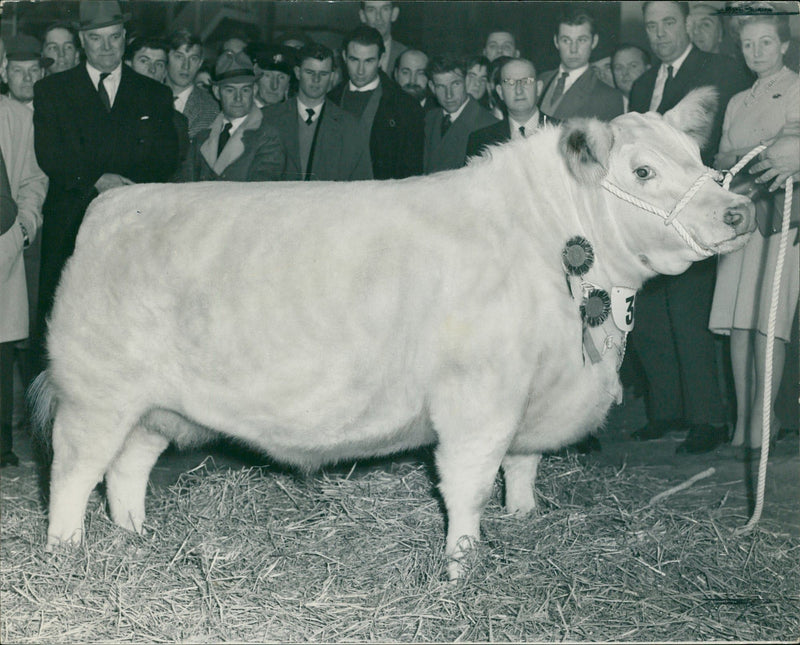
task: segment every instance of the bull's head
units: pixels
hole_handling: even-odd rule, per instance
[[[742,247],[755,227],[753,204],[748,198],[725,190],[717,182],[719,175],[701,162],[700,151],[710,133],[717,104],[717,94],[713,88],[701,88],[691,92],[674,108],[662,116],[654,112],[625,114],[606,124],[592,119],[570,121],[563,128],[559,144],[568,168],[579,183],[604,186],[610,215],[609,225],[617,230],[628,248],[634,251],[641,262],[657,273],[676,274],[685,270],[690,263],[714,254],[726,253]]]

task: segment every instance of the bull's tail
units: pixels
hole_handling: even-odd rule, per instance
[[[57,392],[48,372],[46,370],[41,372],[27,390],[27,401],[30,417],[32,436],[35,442],[48,454],[52,454],[52,428],[58,404]]]

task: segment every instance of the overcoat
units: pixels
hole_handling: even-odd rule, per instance
[[[193,139],[187,160],[182,166],[179,181],[264,181],[279,180],[283,174],[285,163],[285,156],[279,134],[276,129],[264,120],[262,111],[253,104],[251,111],[242,123],[231,136],[219,157],[217,155],[219,136],[224,124],[224,118],[220,114],[208,129],[202,131]]]
[[[424,113],[419,103],[385,74],[379,71],[381,96],[369,135],[369,146],[374,179],[398,179],[422,174],[423,166],[424,134]],[[333,89],[327,96],[340,107],[347,83],[345,82]]]
[[[313,158],[309,180],[340,181],[373,179],[369,151],[364,138],[359,131],[358,124],[354,117],[340,108],[331,101],[327,100],[319,117],[313,148]],[[281,103],[268,106],[262,109],[265,119],[279,131],[286,158],[286,164],[283,180],[301,180],[305,178],[301,165],[298,126],[297,99],[290,99]]]
[[[460,168],[464,165],[468,138],[472,132],[498,122],[493,115],[479,105],[472,97],[468,97],[467,103],[459,117],[454,121],[443,138],[441,134],[441,126],[443,118],[443,110],[439,109],[428,111],[425,116],[425,140],[424,171],[426,175],[443,170]]]
[[[605,121],[609,121],[623,113],[624,109],[622,93],[617,90],[606,85],[597,75],[590,65],[587,70],[576,80],[564,94],[553,113],[548,115],[560,121],[570,118],[581,117],[593,117]],[[542,73],[540,78],[542,85],[539,100],[540,109],[547,91],[557,75],[558,69]]]
[[[4,194],[1,209],[10,208],[5,200],[10,197],[16,204],[16,219],[24,224],[30,243],[34,242],[42,224],[42,207],[47,189],[48,179],[36,163],[33,147],[33,123],[31,110],[13,99],[0,95],[0,148],[9,182],[8,194]],[[0,236],[0,323],[0,344],[27,338],[29,334],[28,301],[23,253],[24,240],[22,230],[16,222]]]
[[[45,77],[34,86],[34,136],[36,156],[39,164],[50,180],[43,211],[42,243],[37,337],[43,338],[45,320],[51,309],[53,299],[63,266],[74,250],[75,241],[87,206],[98,194],[94,183],[105,173],[116,173],[138,183],[167,181],[176,170],[178,161],[178,138],[173,118],[173,99],[169,89],[123,64],[121,78],[111,111],[106,111],[86,68],[83,64],[64,72]]]

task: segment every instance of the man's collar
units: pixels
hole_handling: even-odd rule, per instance
[[[676,59],[670,63],[666,63],[662,62],[661,66],[665,68],[672,65],[673,71],[673,78],[678,72],[678,71],[691,51],[693,46],[691,41],[687,46],[683,53]]]
[[[349,80],[348,87],[349,92],[365,92],[375,90],[379,86],[380,82],[380,75],[377,75],[375,79],[371,82],[362,87],[357,87]]]
[[[178,98],[181,97],[181,98],[186,97],[188,98],[188,96],[194,88],[194,85],[189,85],[189,86],[185,88],[176,94],[175,93],[174,98]]]
[[[557,76],[561,76],[565,71],[571,79],[577,79],[588,69],[589,65],[588,62],[585,66],[578,68],[570,70],[564,68],[563,64],[560,64]]]
[[[450,115],[451,122],[455,122],[459,117],[463,111],[466,107],[470,100],[469,95],[468,98],[457,111],[453,113],[449,113],[443,110],[444,116]]]
[[[510,115],[509,114],[509,119],[510,125],[512,129],[517,129],[521,126],[525,127],[526,132],[529,133],[538,127],[539,123],[539,111],[537,108],[532,115],[527,121],[523,122],[519,122]]]
[[[93,66],[87,61],[86,64],[86,69],[91,79],[97,84],[99,82],[100,76],[105,72],[102,72]],[[120,63],[113,71],[109,73],[109,77],[113,80],[121,77],[122,69],[122,63]]]
[[[231,123],[231,133],[234,133],[248,117],[249,113],[246,116],[238,117],[233,119],[229,119],[223,116],[223,123]]]
[[[307,109],[311,109],[314,110],[314,120],[316,120],[321,112],[324,105],[324,101],[316,106],[310,106],[306,104],[297,95],[297,110],[299,115],[305,120],[308,116]]]

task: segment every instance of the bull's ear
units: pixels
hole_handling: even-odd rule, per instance
[[[568,168],[574,177],[581,183],[598,183],[607,173],[608,160],[614,141],[612,128],[607,124],[594,119],[571,119],[563,125],[559,145],[559,149],[566,162]]]
[[[705,146],[709,138],[718,104],[718,91],[713,87],[707,86],[692,90],[673,108],[664,114],[664,118],[670,125],[692,137],[698,144],[701,149]]]

